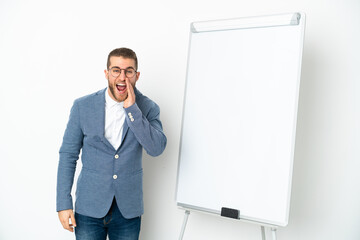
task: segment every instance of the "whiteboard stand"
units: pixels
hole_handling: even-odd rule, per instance
[[[266,240],[265,229],[264,225],[263,227],[262,225],[261,228],[262,240]]]
[[[273,240],[277,240],[277,234],[276,236],[277,228],[271,228],[272,234],[272,236]]]
[[[189,210],[185,210],[185,212],[182,228],[180,234],[179,240],[182,240],[183,238],[183,237],[185,230],[187,222],[190,212]]]
[[[273,240],[277,240],[277,234],[276,236],[277,230],[277,228],[275,227],[271,227],[272,239]],[[265,226],[261,226],[261,228],[262,240],[266,240]]]
[[[190,214],[190,210],[185,210],[185,212],[182,227],[180,233],[179,240],[183,240],[183,238],[187,223]],[[277,240],[277,228],[275,227],[271,227],[272,239],[273,240]],[[261,232],[262,240],[266,240],[265,226],[261,226]]]

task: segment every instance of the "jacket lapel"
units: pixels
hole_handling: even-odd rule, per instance
[[[129,127],[127,123],[126,118],[123,125],[123,130],[121,142],[122,143],[128,131]]]
[[[125,119],[123,127],[123,131],[122,136],[121,143],[119,148],[121,148],[122,145],[129,129],[129,127],[127,123],[127,119],[126,121],[127,116],[125,116]],[[138,101],[141,94],[140,93],[135,86],[134,90],[136,97],[136,102]]]
[[[105,89],[98,92],[97,91],[95,102],[95,119],[94,119],[97,124],[96,125],[97,129],[96,130],[97,135],[98,135],[103,143],[112,150],[114,151],[115,150],[108,140],[105,137],[105,95],[107,88],[105,88]]]

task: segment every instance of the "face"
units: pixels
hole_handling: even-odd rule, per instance
[[[116,67],[122,69],[121,74],[117,77],[112,76],[112,75],[109,70],[104,70],[106,79],[108,80],[108,90],[110,97],[114,100],[118,102],[122,102],[123,101],[127,98],[128,94],[128,88],[126,84],[126,79],[128,79],[130,83],[133,87],[134,88],[136,83],[139,78],[140,72],[137,72],[134,76],[130,78],[126,77],[124,69],[129,69],[131,68],[135,70],[135,61],[136,60],[127,58],[113,56],[111,57],[110,58],[110,64],[109,69],[113,68],[111,67]]]

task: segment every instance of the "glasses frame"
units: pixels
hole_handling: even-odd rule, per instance
[[[129,67],[125,69],[122,69],[116,66],[112,67],[109,69],[108,70],[113,77],[116,78],[120,76],[123,70],[124,72],[125,70],[125,75],[127,78],[131,78],[135,76],[137,72],[133,67]],[[117,69],[121,71],[120,72],[117,76],[114,76],[111,70],[113,69]],[[134,71],[134,74],[132,76],[128,76],[128,72],[129,74],[128,70],[130,69]]]

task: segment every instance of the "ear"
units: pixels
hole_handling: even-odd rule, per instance
[[[109,73],[105,68],[104,72],[106,80],[107,79],[109,79],[108,74],[109,76]]]
[[[137,82],[140,76],[140,72],[137,72],[136,75],[136,80]]]

